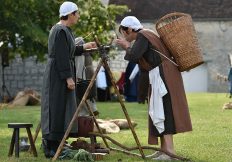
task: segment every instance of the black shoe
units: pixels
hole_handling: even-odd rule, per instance
[[[54,157],[56,152],[52,150],[48,151],[50,152],[46,152],[44,153],[46,158],[53,158]]]
[[[50,153],[51,152],[44,152],[45,157],[47,158],[51,158]]]
[[[60,144],[60,141],[55,140],[51,140],[53,141],[50,141],[50,150],[53,150],[55,153],[58,148]]]
[[[50,148],[49,141],[45,139],[42,139],[42,143],[41,146],[46,158],[50,158]]]
[[[55,155],[56,151],[52,150],[50,150],[50,158],[53,158]]]

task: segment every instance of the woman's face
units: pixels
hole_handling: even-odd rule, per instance
[[[126,31],[121,29],[120,31],[122,32],[120,32],[125,39],[129,42],[132,42],[134,39],[132,30],[130,28]]]
[[[70,14],[70,20],[72,24],[76,24],[78,21],[80,17],[78,10],[77,12],[74,13],[76,14]]]

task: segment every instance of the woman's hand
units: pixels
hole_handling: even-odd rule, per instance
[[[73,78],[70,78],[66,79],[68,89],[73,90],[75,89],[75,81],[74,83]]]
[[[83,46],[84,49],[88,49],[95,48],[97,47],[96,42],[87,42],[89,43],[85,43]]]
[[[122,38],[118,38],[120,39],[116,39],[115,42],[115,43],[121,47],[125,50],[130,47],[130,42],[129,42]]]

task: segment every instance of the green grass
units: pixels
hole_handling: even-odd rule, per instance
[[[188,99],[193,127],[193,132],[178,134],[174,136],[175,148],[178,155],[181,155],[191,159],[191,161],[202,162],[232,162],[232,110],[228,110],[222,111],[222,107],[224,103],[230,101],[226,95],[227,94],[198,93],[187,95]],[[33,135],[39,121],[40,115],[40,107],[34,107],[25,107],[5,108],[0,111],[0,161],[28,161],[32,162],[37,161],[51,161],[44,158],[43,154],[40,148],[41,140],[41,132],[36,142],[36,146],[38,153],[37,159],[28,153],[20,153],[20,158],[18,159],[13,157],[9,158],[7,156],[12,133],[12,129],[7,128],[7,122],[30,122],[34,124],[34,128],[32,130]],[[147,145],[147,105],[143,105],[135,103],[126,103],[126,107],[132,120],[136,121],[138,124],[135,130],[142,145]],[[104,119],[121,118],[125,118],[119,104],[120,103],[96,103],[100,112],[100,118]],[[120,159],[125,162],[145,161],[136,157],[128,156],[124,154],[112,151],[108,156],[104,157],[104,161],[116,162]],[[124,130],[119,133],[110,135],[115,139],[121,143],[128,146],[135,146],[135,142],[131,133],[129,130]],[[21,129],[20,136],[26,136],[26,131]],[[145,155],[151,153],[151,151],[145,151]],[[101,139],[97,140],[101,142]]]

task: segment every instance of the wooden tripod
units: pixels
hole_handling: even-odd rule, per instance
[[[97,75],[102,65],[106,69],[110,77],[111,81],[119,100],[121,106],[126,118],[131,131],[141,154],[142,158],[145,158],[144,152],[143,151],[138,138],[132,125],[131,121],[124,104],[122,100],[122,98],[117,87],[111,71],[107,62],[107,49],[106,51],[103,47],[101,50],[101,59],[94,74],[86,91],[72,119],[69,125],[61,142],[57,150],[55,155],[52,160],[56,160],[61,152],[66,139],[67,139],[75,120],[76,120],[81,109],[83,104],[86,104],[89,111],[93,116],[95,124],[96,124],[97,128],[101,135],[102,135],[102,132],[98,124],[94,115],[87,102],[86,103],[87,97],[93,85]],[[102,138],[107,148],[110,148],[107,142],[105,137],[102,136]]]

